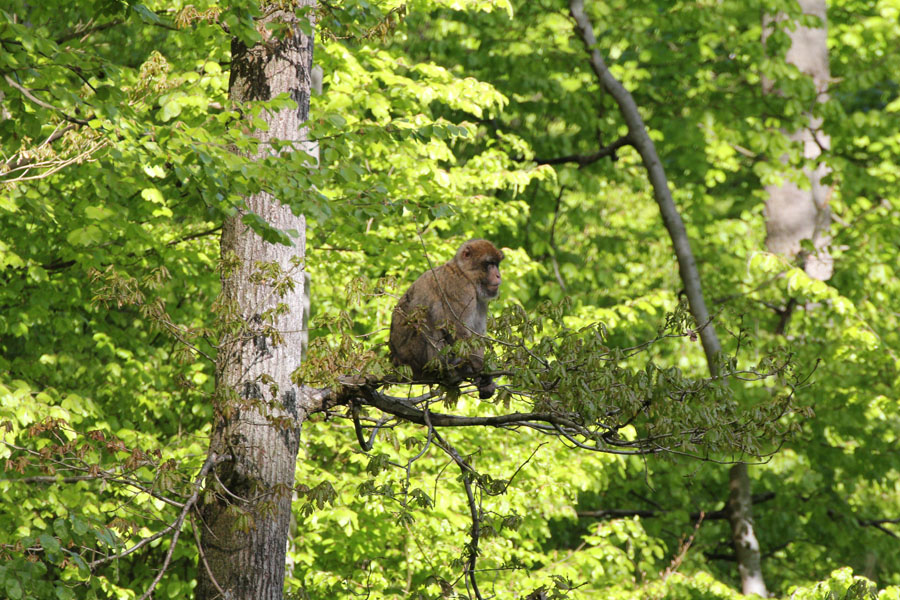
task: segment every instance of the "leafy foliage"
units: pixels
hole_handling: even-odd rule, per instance
[[[796,598],[866,598],[875,593],[845,565],[887,587],[898,585],[896,452],[900,333],[896,233],[900,220],[896,181],[900,151],[897,1],[840,0],[829,5],[830,100],[818,109],[831,140],[834,278],[822,283],[764,248],[763,186],[802,172],[801,152],[780,133],[800,125],[815,93],[810,82],[784,61],[785,34],[761,42],[761,10],[801,18],[794,2],[592,2],[600,50],[635,97],[657,146],[685,220],[728,356],[729,383],[706,379],[702,353],[680,302],[678,274],[637,154],[627,146],[599,159],[590,156],[625,133],[612,101],[601,94],[565,11],[551,2],[435,1],[322,3],[316,12],[324,92],[311,98],[311,134],[319,143],[319,169],[302,150],[253,161],[260,111],[295,106],[290,98],[234,107],[227,98],[230,38],[257,42],[258,3],[65,2],[11,0],[0,11],[0,453],[4,464],[0,527],[0,594],[12,598],[139,597],[157,574],[179,506],[194,491],[213,416],[213,361],[220,318],[218,230],[247,194],[266,189],[310,220],[307,268],[313,280],[312,343],[301,381],[328,383],[349,372],[387,375],[386,330],[395,299],[418,273],[447,259],[462,239],[486,236],[505,248],[503,297],[494,310],[488,359],[505,386],[493,404],[451,394],[441,410],[458,415],[495,415],[518,411],[555,411],[594,427],[591,448],[668,451],[666,458],[577,451],[524,428],[458,428],[435,440],[423,426],[383,421],[370,454],[354,449],[353,428],[341,412],[311,418],[304,426],[294,503],[297,526],[289,546],[288,592],[296,597],[450,597],[467,593],[459,574],[473,551],[465,486],[474,484],[480,517],[479,580],[487,594],[567,597],[733,598],[729,529],[720,514],[727,494],[722,467],[673,455],[672,451],[725,461],[769,455],[755,468],[756,523],[772,588]],[[190,595],[198,561],[190,519],[158,593],[172,598]],[[273,230],[251,213],[248,223],[269,241],[291,243],[291,233]],[[472,469],[462,474],[436,445],[455,447]],[[370,432],[382,415],[363,409],[363,422]],[[764,77],[781,93],[762,94]],[[773,333],[787,313],[786,335]],[[877,597],[900,597],[896,586]]]

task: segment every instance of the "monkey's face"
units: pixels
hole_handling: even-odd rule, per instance
[[[499,290],[501,283],[501,275],[499,269],[499,265],[495,263],[486,263],[485,268],[484,276],[482,280],[483,295],[488,299],[495,299],[499,294]]]
[[[476,294],[480,300],[492,300],[498,296],[501,283],[501,277],[498,264],[504,259],[503,253],[490,242],[482,239],[475,239],[465,243],[460,247],[454,260],[459,268],[466,273],[467,278],[475,284]]]

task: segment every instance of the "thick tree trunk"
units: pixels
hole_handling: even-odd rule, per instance
[[[298,452],[300,428],[308,409],[303,391],[290,382],[290,374],[300,363],[304,337],[305,281],[302,264],[305,254],[305,219],[294,214],[269,194],[262,193],[246,198],[246,208],[225,223],[221,244],[224,267],[223,286],[224,324],[217,365],[217,417],[209,451],[226,458],[208,478],[201,513],[202,527],[197,599],[274,600],[282,598],[296,456]],[[261,115],[269,125],[268,131],[259,132],[259,158],[272,151],[268,139],[294,140],[303,145],[308,131],[302,127],[308,116],[313,40],[295,27],[293,33],[283,39],[270,38],[250,49],[237,39],[232,44],[231,98],[237,102],[269,99],[287,91],[299,108]],[[242,222],[242,214],[256,213],[275,228],[300,232],[292,247],[267,243]],[[296,17],[288,11],[277,11],[263,19],[296,22]],[[280,304],[288,310],[273,311]]]
[[[802,189],[794,182],[786,181],[779,185],[765,186],[768,197],[766,204],[767,247],[772,252],[792,257],[800,255],[804,269],[812,277],[822,280],[830,279],[833,268],[832,259],[825,248],[830,242],[828,231],[831,219],[829,204],[831,187],[821,181],[830,171],[824,163],[820,163],[814,168],[803,169],[809,183],[809,189]],[[817,93],[817,103],[826,102],[830,75],[827,45],[826,0],[800,0],[799,5],[805,14],[813,15],[821,19],[822,26],[815,29],[799,26],[787,31],[793,43],[786,55],[786,61],[796,66],[802,72],[812,77]],[[830,138],[821,129],[823,120],[809,113],[809,126],[786,134],[794,141],[803,143],[803,157],[814,161],[822,154],[822,150],[830,148]],[[810,239],[817,252],[811,255],[801,254],[800,241]],[[782,19],[768,16],[764,21],[764,40],[773,25]],[[770,81],[763,81],[764,92],[776,93]]]

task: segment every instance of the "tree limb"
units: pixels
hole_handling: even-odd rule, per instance
[[[55,41],[58,46],[73,39],[80,38],[83,42],[85,38],[93,33],[109,29],[124,23],[124,19],[114,19],[114,20],[98,25],[94,25],[92,20],[85,25],[83,29],[79,29],[77,28],[61,36]]]
[[[88,121],[83,120],[70,116],[64,111],[34,96],[31,91],[18,83],[7,74],[4,74],[4,78],[7,83],[25,96],[29,100],[40,107],[48,109],[58,113],[67,121],[84,126],[88,126]]]
[[[172,523],[159,532],[138,542],[133,546],[118,554],[94,561],[88,564],[89,569],[93,571],[98,566],[129,555],[157,539],[164,536],[170,532],[175,531],[166,559],[160,572],[143,597],[145,600],[152,591],[165,571],[170,561],[174,546],[180,534],[180,530],[185,518],[199,496],[199,485],[205,477],[211,467],[227,458],[211,454],[206,460],[194,482],[192,494],[184,504],[178,518]]]
[[[584,155],[577,154],[551,158],[533,158],[534,162],[538,164],[553,165],[572,163],[578,164],[580,168],[587,166],[605,157],[612,157],[613,161],[617,160],[616,154],[619,149],[625,146],[633,145],[631,131],[614,142],[602,148],[595,153]]]
[[[172,527],[174,533],[162,565],[158,573],[148,588],[139,600],[147,600],[150,596],[166,571],[169,565],[185,519],[199,497],[200,490],[203,481],[211,468],[217,464],[226,460],[231,457],[221,456],[211,451],[200,471],[194,481],[192,494],[185,503],[184,507]]]
[[[471,481],[475,472],[472,468],[459,454],[454,447],[444,440],[436,430],[434,430],[429,419],[429,415],[426,411],[423,416],[429,428],[433,432],[436,444],[444,450],[453,460],[459,466],[468,501],[472,523],[470,534],[471,540],[469,550],[470,554],[466,562],[465,571],[467,586],[471,584],[475,596],[478,600],[482,599],[475,575],[480,533],[480,516],[472,489]]]
[[[672,510],[662,508],[658,509],[606,509],[591,511],[577,511],[578,518],[611,519],[638,516],[642,518],[653,518],[663,516],[672,512]],[[690,513],[690,519],[697,522],[701,517],[705,520],[724,520],[728,518],[728,513],[725,509],[707,512],[703,511],[698,511]],[[753,504],[759,504],[774,499],[776,496],[775,492],[765,492],[753,496]]]
[[[570,11],[585,48],[589,54],[591,66],[604,90],[615,100],[628,127],[628,138],[640,155],[648,174],[662,218],[671,239],[678,260],[680,273],[693,317],[698,324],[709,323],[710,317],[702,292],[700,277],[683,222],[675,206],[664,169],[634,100],[632,96],[610,72],[600,53],[596,48],[597,43],[591,23],[584,10],[583,0],[569,0]],[[713,327],[710,323],[699,332],[711,373],[714,377],[718,375],[721,345]]]

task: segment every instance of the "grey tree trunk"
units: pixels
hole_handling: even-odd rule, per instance
[[[305,333],[305,221],[266,192],[247,197],[245,209],[225,223],[220,241],[224,267],[222,297],[225,318],[217,362],[217,415],[209,453],[226,458],[208,478],[200,511],[202,524],[197,599],[276,600],[283,597],[286,547],[291,513],[291,501],[301,425],[308,412],[307,400],[301,389],[290,381],[290,375],[300,363]],[[268,124],[268,131],[255,133],[260,141],[258,159],[271,152],[268,139],[296,140],[298,146],[309,149],[303,125],[308,117],[313,40],[294,26],[293,33],[281,40],[273,37],[250,49],[236,38],[232,43],[231,99],[237,102],[270,99],[286,91],[297,103],[299,108],[261,114]],[[277,229],[299,231],[293,247],[267,243],[242,222],[241,216],[252,211]],[[279,10],[267,15],[260,25],[272,20],[297,22],[295,14]],[[304,0],[296,5],[311,5],[314,0]],[[274,311],[281,304],[286,310]]]
[[[828,231],[831,219],[829,205],[831,187],[821,181],[830,171],[824,163],[819,163],[816,167],[804,169],[804,173],[809,182],[809,189],[803,189],[794,182],[786,181],[780,185],[766,185],[767,246],[770,251],[791,257],[800,256],[803,267],[810,276],[822,280],[830,279],[833,269],[833,260],[825,249],[830,242]],[[792,43],[786,57],[787,62],[794,65],[802,72],[812,77],[817,93],[817,103],[828,100],[827,92],[830,81],[830,74],[827,45],[826,0],[800,0],[799,4],[804,13],[821,18],[822,27],[810,28],[799,26],[787,31]],[[821,131],[822,119],[809,113],[808,126],[785,134],[794,141],[802,143],[804,158],[814,160],[830,147],[830,137]],[[765,17],[763,25],[764,39],[768,36],[774,23],[781,21],[780,17]],[[813,254],[801,253],[800,241],[809,238],[817,251]],[[777,93],[771,81],[763,81],[763,88],[766,93]]]
[[[630,142],[640,154],[650,180],[665,225],[672,241],[678,261],[681,278],[687,294],[691,311],[700,328],[700,335],[710,372],[714,378],[720,371],[721,345],[705,304],[699,273],[683,223],[672,198],[665,173],[652,141],[647,132],[635,102],[629,92],[613,77],[596,47],[596,40],[590,20],[585,12],[583,0],[569,0],[570,11],[586,49],[590,55],[592,68],[605,91],[614,98],[628,126]],[[732,526],[744,593],[767,595],[760,568],[759,547],[753,532],[749,483],[746,464],[737,464],[730,471],[732,501],[728,505],[747,510],[733,510]]]
[[[799,256],[805,270],[810,276],[824,280],[830,278],[834,264],[826,248],[830,241],[827,231],[830,224],[829,200],[832,189],[821,181],[830,172],[823,162],[803,170],[810,184],[807,190],[791,181],[766,186],[767,197],[766,206],[767,248],[772,252],[792,258]],[[746,464],[738,464],[730,470],[730,485],[729,516],[743,593],[768,595],[761,569],[760,549],[753,526],[750,478]],[[803,13],[820,17],[823,26],[816,28],[798,26],[787,31],[792,43],[785,60],[812,77],[817,91],[817,102],[825,102],[830,78],[827,49],[826,0],[798,0]],[[822,119],[809,114],[809,125],[797,131],[785,133],[791,140],[803,143],[803,158],[814,160],[830,147],[830,138],[821,131]],[[764,40],[783,16],[767,16],[762,19]],[[817,252],[809,254],[801,250],[802,239],[809,239]],[[765,93],[777,93],[772,82],[767,80],[762,83]],[[790,313],[790,302],[778,327],[781,334]]]
[[[698,331],[711,375],[716,378],[720,370],[719,360],[722,349],[706,305],[699,272],[683,222],[671,194],[666,173],[638,109],[637,105],[630,93],[611,73],[596,46],[597,42],[591,21],[584,8],[584,0],[569,0],[569,6],[571,15],[590,59],[590,65],[603,89],[614,99],[628,128],[628,143],[638,151],[648,175],[663,223],[670,237],[679,267],[679,272],[692,315],[697,323]]]
[[[768,595],[761,567],[761,557],[759,544],[754,532],[752,513],[751,484],[746,463],[737,463],[729,470],[729,500],[727,505],[729,520],[732,530],[732,538],[736,556],[743,595],[757,594],[764,597]]]

